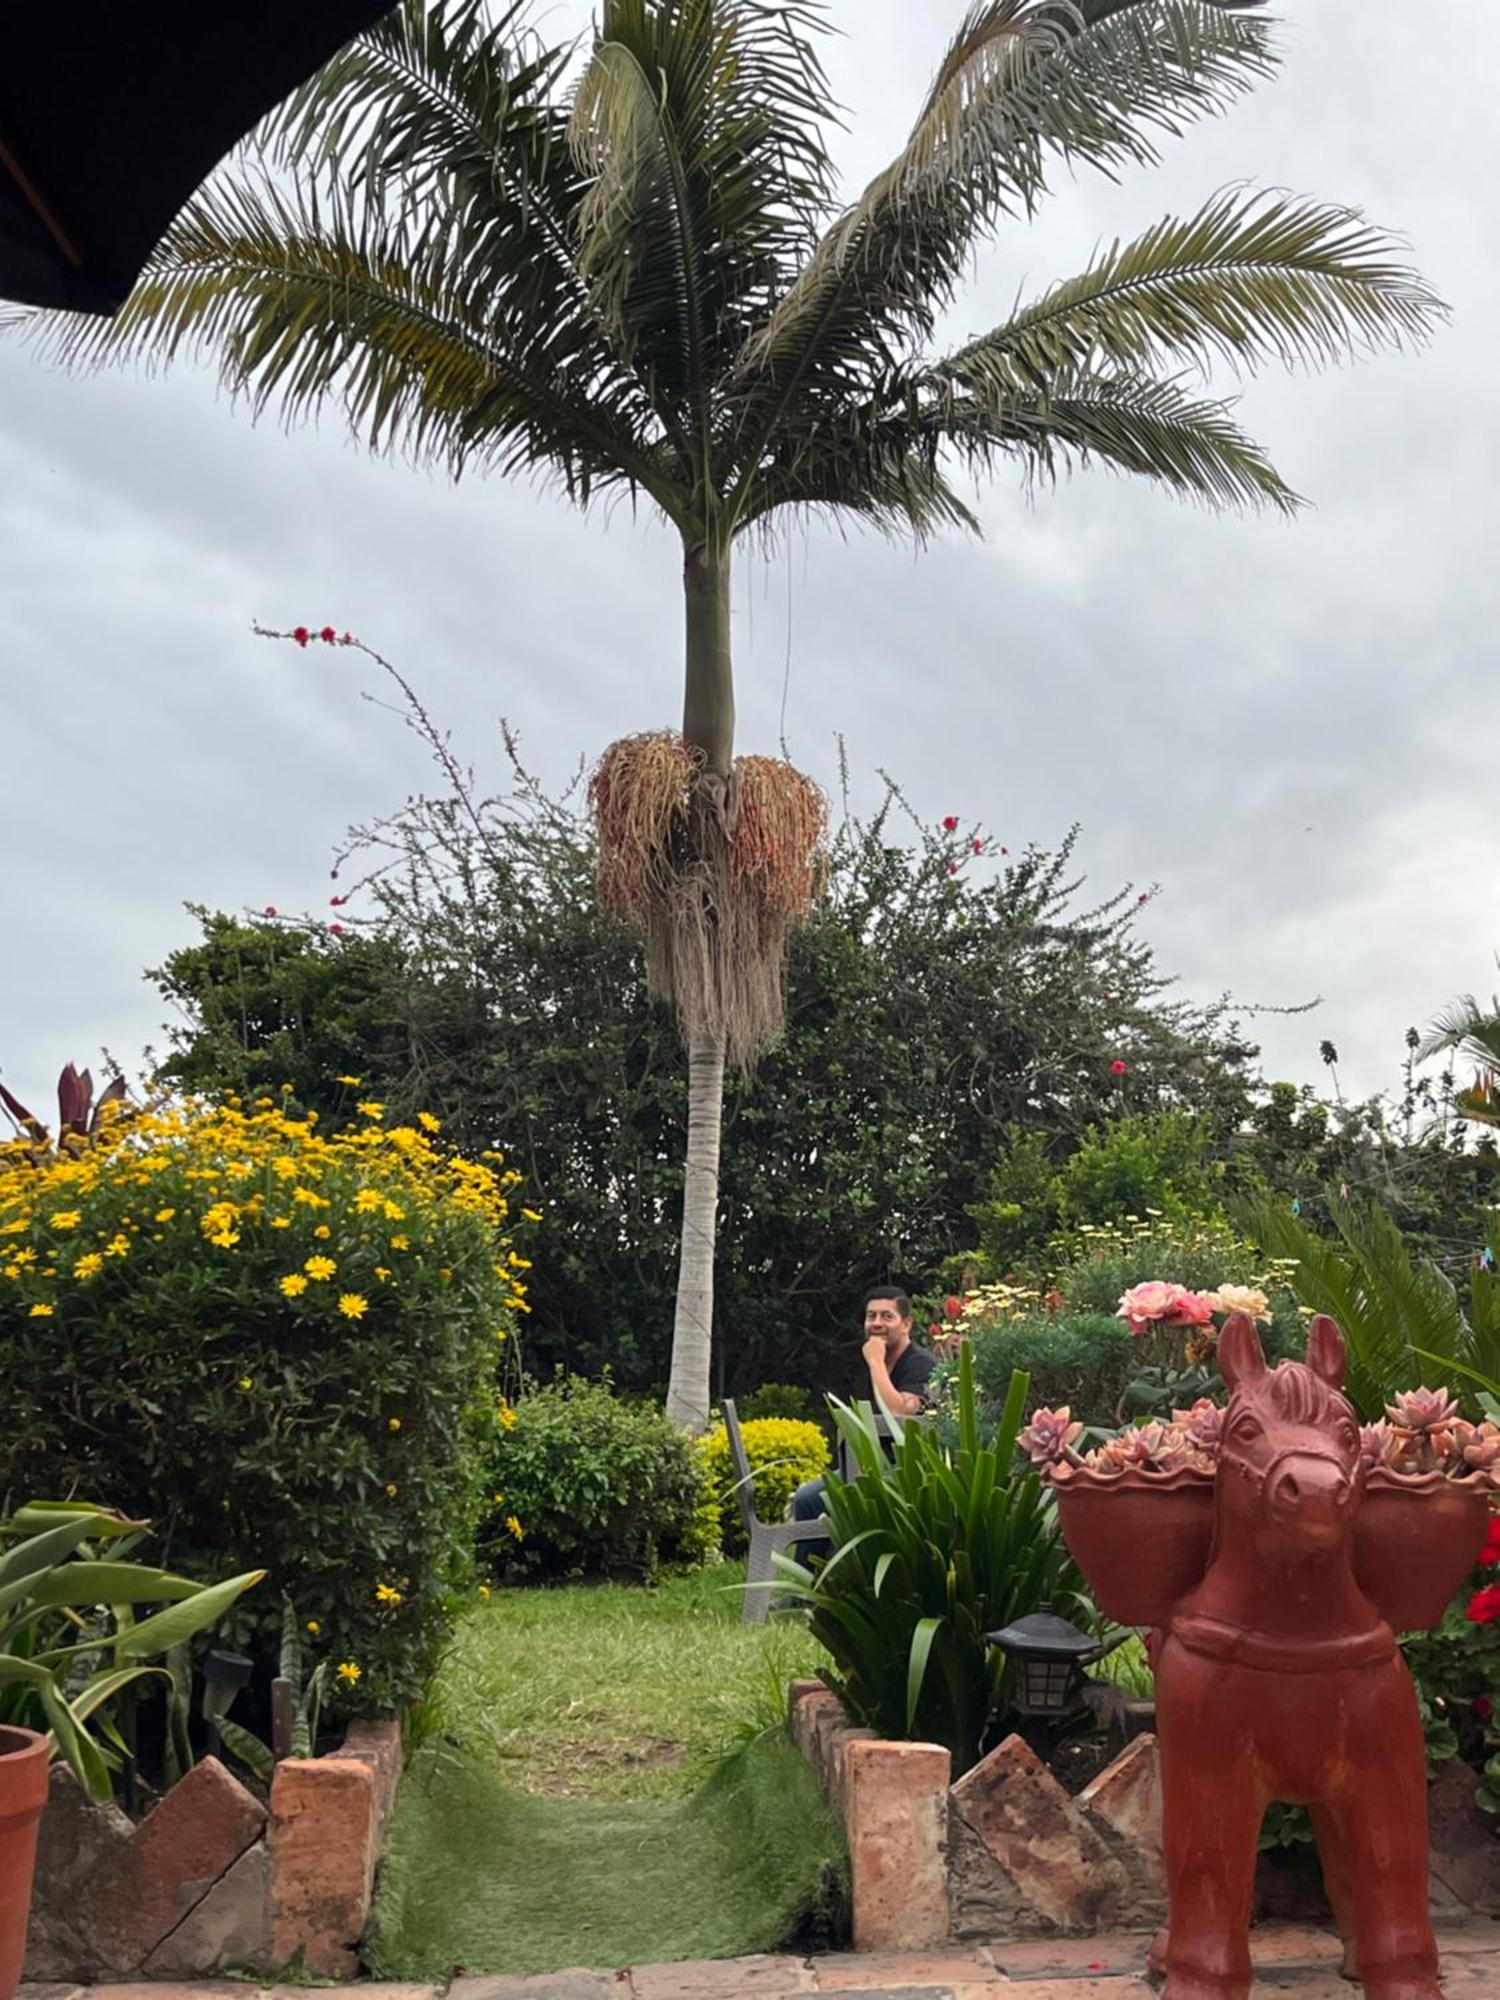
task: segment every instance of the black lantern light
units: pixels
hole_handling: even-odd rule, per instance
[[[1073,1705],[1083,1665],[1100,1655],[1099,1641],[1052,1612],[1045,1601],[1038,1611],[986,1636],[1016,1667],[1011,1705],[1017,1714],[1032,1721],[1055,1722],[1065,1716]]]
[[[227,1713],[237,1694],[249,1683],[253,1670],[253,1661],[248,1656],[214,1649],[206,1655],[203,1662],[204,1683],[203,1714],[207,1731],[207,1752],[215,1756],[221,1747],[217,1724]]]

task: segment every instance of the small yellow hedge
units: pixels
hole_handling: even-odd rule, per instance
[[[766,1418],[744,1422],[740,1428],[752,1473],[756,1510],[762,1521],[779,1521],[797,1486],[827,1470],[831,1462],[828,1443],[821,1429],[812,1422],[783,1418]],[[725,1555],[743,1554],[747,1546],[726,1430],[719,1423],[700,1441],[713,1491],[718,1497],[721,1542]]]

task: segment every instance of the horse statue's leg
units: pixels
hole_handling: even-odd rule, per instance
[[[1248,2000],[1253,1980],[1249,1936],[1259,1831],[1265,1807],[1247,1773],[1241,1782],[1226,1784],[1212,1765],[1187,1766],[1178,1783],[1167,1777],[1164,1788],[1164,1852],[1170,1915],[1166,1938],[1164,2000]]]
[[[1427,1780],[1422,1729],[1409,1678],[1399,1661],[1373,1677],[1351,1708],[1354,1723],[1339,1793],[1326,1804],[1335,1849],[1341,1853],[1340,1880],[1349,1898],[1355,1934],[1357,1964],[1367,2000],[1441,2000],[1437,1953],[1430,1920]]]
[[[1316,1839],[1325,1890],[1334,1914],[1344,1949],[1341,1976],[1350,1981],[1358,1981],[1354,1883],[1350,1879],[1348,1859],[1332,1812],[1325,1805],[1315,1804],[1308,1808]]]

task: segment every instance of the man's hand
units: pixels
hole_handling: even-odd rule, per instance
[[[873,1372],[878,1369],[882,1375],[886,1373],[886,1342],[882,1336],[876,1334],[865,1340],[863,1347],[863,1357],[867,1365]]]

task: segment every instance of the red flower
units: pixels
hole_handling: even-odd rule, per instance
[[[345,928],[340,924],[335,922],[329,924],[328,929],[331,935],[336,936],[342,936]]]
[[[1007,846],[1001,845],[1000,852],[1002,856],[1008,856],[1009,850]]]
[[[269,918],[275,918],[278,914],[277,906],[272,905],[268,905],[264,907],[263,915]]]
[[[1493,1703],[1489,1697],[1480,1694],[1473,1702],[1473,1711],[1476,1717],[1482,1721],[1488,1722],[1493,1714]]]
[[[1117,1076],[1125,1074],[1127,1069],[1127,1064],[1122,1060],[1117,1058],[1111,1064],[1111,1074]]]
[[[962,1311],[962,1299],[954,1295],[950,1295],[945,1298],[943,1306],[944,1313],[949,1322],[956,1322]]]
[[[948,871],[952,876],[958,872],[958,864],[955,860],[948,863]]]
[[[978,855],[983,852],[983,843],[981,839],[975,838],[972,842],[972,850],[974,854]]]
[[[357,643],[351,633],[345,631],[340,638],[339,643],[345,645],[352,645]]]
[[[942,827],[945,832],[951,833],[957,830],[959,823],[958,817],[954,815],[948,815],[942,821]]]
[[[1137,905],[1145,904],[1149,899],[1149,892],[1140,892],[1137,897]]]
[[[291,635],[296,643],[301,647],[305,648],[309,643],[311,635],[308,629],[304,626],[297,626],[293,631]]]
[[[332,625],[327,625],[320,630],[318,636],[323,642],[331,645],[336,643],[337,635]]]
[[[339,895],[335,895],[329,898],[330,907],[340,907],[345,903],[345,898]]]
[[[1487,1528],[1485,1539],[1478,1554],[1477,1561],[1484,1566],[1493,1566],[1500,1563],[1500,1517],[1491,1516]]]
[[[1467,1607],[1466,1616],[1469,1621],[1478,1624],[1487,1624],[1500,1618],[1500,1585],[1489,1585],[1474,1594]]]

